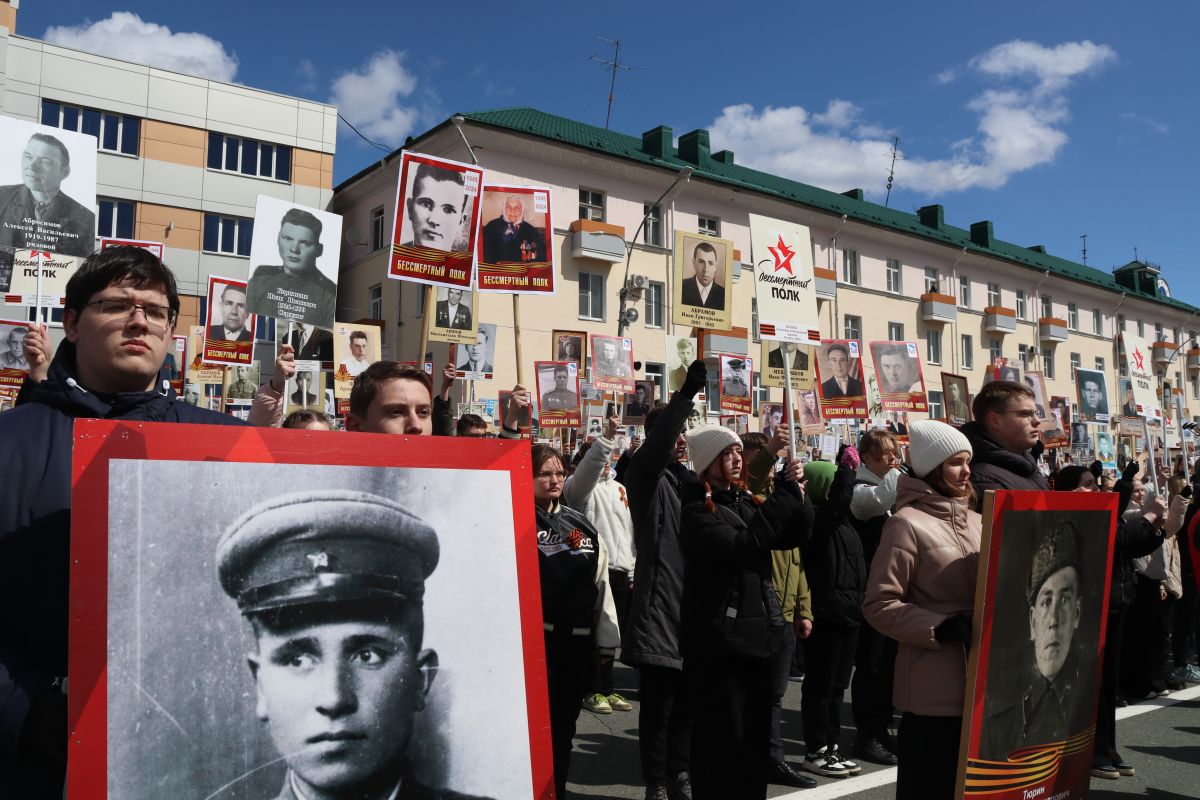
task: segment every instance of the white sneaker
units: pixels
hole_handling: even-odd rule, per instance
[[[835,759],[840,765],[844,767],[849,774],[857,774],[861,772],[861,767],[855,762],[845,758],[841,754],[838,750],[838,745],[833,745],[830,754],[830,758]]]
[[[831,751],[826,746],[815,752],[807,754],[802,765],[805,770],[819,775],[842,778],[849,777],[850,773],[838,760],[835,753]]]

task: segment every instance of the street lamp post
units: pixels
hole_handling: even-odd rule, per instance
[[[620,307],[618,322],[618,337],[622,337],[629,324],[626,318],[629,291],[628,284],[633,247],[645,226],[650,215],[669,198],[671,198],[686,185],[694,171],[694,167],[686,166],[680,170],[672,184],[666,189],[644,215],[633,237],[626,241],[627,255],[623,281],[619,291]]]

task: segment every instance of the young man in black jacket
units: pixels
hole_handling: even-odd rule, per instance
[[[90,256],[68,282],[63,323],[67,339],[58,349],[46,379],[31,390],[29,402],[0,415],[0,439],[6,453],[0,468],[0,604],[7,612],[0,616],[0,773],[4,796],[32,800],[62,798],[67,744],[66,688],[71,497],[72,428],[75,420],[87,418],[219,424],[245,424],[236,418],[187,405],[177,398],[160,372],[172,340],[180,304],[173,275],[156,256],[140,248],[118,246]]]
[[[631,457],[622,478],[629,497],[637,555],[632,596],[622,631],[622,661],[639,669],[640,691],[639,745],[647,798],[654,800],[690,800],[689,761],[691,718],[683,683],[683,658],[680,651],[681,600],[683,589],[684,561],[680,543],[680,488],[695,481],[695,476],[686,466],[687,448],[682,434],[696,394],[705,387],[706,373],[703,361],[692,362],[683,385],[666,405],[654,409],[646,416],[646,439]]]
[[[985,492],[990,489],[1049,491],[1049,484],[1039,470],[1033,451],[1039,440],[1038,431],[1039,421],[1033,392],[1021,382],[994,381],[984,385],[972,403],[973,421],[962,426],[961,431],[972,445],[971,480],[977,492],[977,501],[981,510]]]

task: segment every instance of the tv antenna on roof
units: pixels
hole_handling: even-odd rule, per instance
[[[899,155],[898,151],[899,137],[894,137],[893,143],[892,147],[887,155],[891,155],[891,164],[886,186],[885,207],[888,207],[890,199],[890,193],[892,189],[894,178],[896,162],[903,159],[903,156]]]
[[[1082,243],[1082,262],[1085,267],[1087,264],[1087,233],[1080,236]]]
[[[605,129],[609,128],[611,117],[611,111],[614,98],[616,74],[618,70],[624,70],[628,71],[632,69],[630,66],[619,63],[619,52],[621,44],[621,40],[608,39],[604,37],[597,37],[597,38],[614,46],[614,55],[612,61],[601,59],[594,55],[589,59],[605,65],[610,68],[612,75],[607,110]]]

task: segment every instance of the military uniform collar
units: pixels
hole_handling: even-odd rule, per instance
[[[281,795],[280,800],[311,800],[307,794],[302,791],[294,772],[289,770],[287,774],[287,779],[285,783],[285,791],[290,792],[290,798],[287,794]],[[403,782],[402,778],[385,800],[397,800]]]

